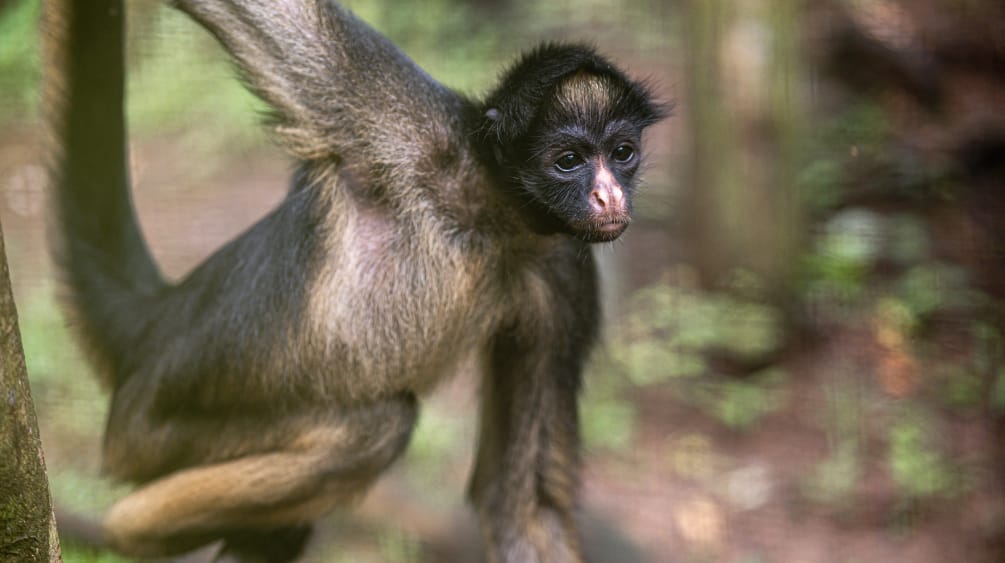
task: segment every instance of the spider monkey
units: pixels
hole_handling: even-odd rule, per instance
[[[585,45],[546,44],[518,59],[484,101],[472,100],[434,81],[386,39],[341,6],[325,0],[175,0],[173,4],[211,32],[231,55],[247,86],[267,103],[275,135],[300,164],[284,202],[176,283],[165,281],[144,243],[130,200],[123,101],[123,9],[122,0],[46,0],[47,72],[45,99],[51,150],[51,178],[59,227],[54,248],[80,337],[112,394],[103,448],[104,471],[138,487],[110,508],[103,521],[104,539],[116,552],[137,557],[173,555],[222,539],[220,560],[289,561],[299,556],[315,519],[359,496],[405,449],[417,416],[418,400],[473,353],[482,369],[480,431],[469,495],[480,517],[488,559],[494,562],[573,562],[582,560],[574,517],[579,460],[577,402],[581,372],[600,325],[597,279],[589,244],[616,240],[630,223],[632,195],[640,166],[642,132],[668,113],[649,91]]]

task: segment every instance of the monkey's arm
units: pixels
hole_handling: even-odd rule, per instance
[[[294,155],[304,160],[347,164],[364,189],[382,197],[399,185],[426,184],[451,171],[443,163],[445,154],[456,158],[467,147],[460,129],[464,99],[428,76],[388,40],[345,9],[327,0],[175,0],[171,1],[211,32],[232,55],[249,87],[272,107],[272,121],[279,137]]]
[[[583,364],[594,341],[599,320],[596,279],[591,253],[571,244],[564,254],[550,258],[557,267],[526,285],[523,311],[491,341],[483,385],[479,445],[469,493],[478,509],[491,563],[578,563],[581,559],[575,516],[579,466],[579,440],[577,402]]]

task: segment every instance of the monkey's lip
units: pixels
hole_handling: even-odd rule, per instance
[[[628,225],[628,221],[622,220],[616,220],[614,221],[606,222],[595,226],[594,230],[605,233],[616,232],[620,233],[626,229]]]
[[[627,219],[620,218],[605,221],[591,222],[578,227],[579,237],[588,242],[609,242],[618,238],[627,228],[630,221]]]

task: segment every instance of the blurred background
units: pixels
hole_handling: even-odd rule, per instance
[[[475,96],[485,93],[508,62],[540,40],[586,40],[652,84],[663,100],[676,102],[675,115],[648,133],[645,181],[636,200],[636,220],[621,241],[597,248],[605,280],[606,332],[590,368],[582,411],[585,446],[582,506],[585,541],[594,562],[724,562],[729,563],[992,562],[1005,561],[1005,270],[1005,4],[995,0],[635,0],[631,2],[498,0],[346,1],[445,84]],[[130,2],[129,105],[135,197],[145,232],[165,271],[176,279],[275,205],[284,192],[292,165],[257,125],[262,106],[238,86],[231,67],[211,38],[183,17],[152,2]],[[61,315],[46,244],[48,224],[40,130],[38,0],[0,0],[0,212],[54,500],[62,510],[94,519],[126,489],[100,476],[100,443],[107,398],[90,376]],[[474,440],[475,378],[462,374],[427,400],[411,449],[359,506],[321,522],[307,560],[320,562],[477,562],[479,536],[463,497]],[[122,560],[66,543],[67,562]]]

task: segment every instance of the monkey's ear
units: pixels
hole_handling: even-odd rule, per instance
[[[489,107],[484,113],[484,120],[481,129],[483,141],[495,145],[510,146],[517,142],[528,130],[533,116],[527,108],[521,109],[519,104],[504,101]]]
[[[481,129],[482,135],[482,139],[492,145],[499,145],[508,144],[512,141],[513,135],[512,128],[507,126],[506,120],[498,107],[491,107],[484,112],[484,123]]]

